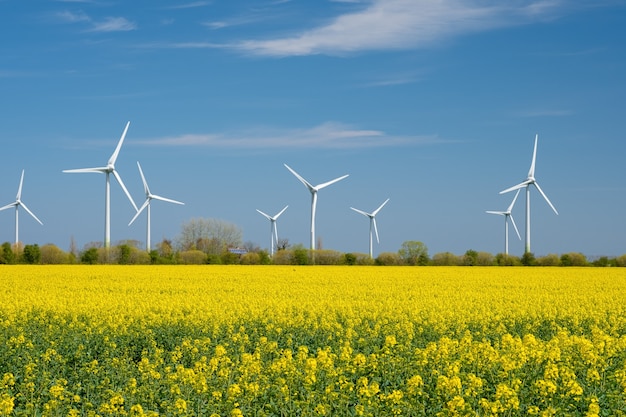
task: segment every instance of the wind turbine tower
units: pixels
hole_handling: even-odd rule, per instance
[[[130,121],[127,123],[115,150],[109,159],[107,165],[103,167],[88,168],[63,170],[64,173],[101,173],[105,174],[105,204],[104,247],[108,249],[110,246],[110,174],[113,174],[119,184],[122,188],[135,210],[138,211],[138,209],[130,194],[124,184],[119,174],[116,170],[114,165],[118,156],[128,129],[130,124]]]
[[[278,247],[277,220],[280,215],[289,207],[285,206],[280,212],[273,216],[271,216],[257,209],[255,210],[258,212],[269,220],[270,220],[270,225],[271,229],[270,234],[270,256],[273,256]]]
[[[350,208],[356,212],[362,214],[370,219],[369,238],[369,254],[370,258],[373,258],[373,232],[375,232],[377,243],[379,243],[379,237],[377,229],[376,218],[375,218],[378,213],[389,200],[389,198],[383,202],[378,208],[371,213],[368,213],[364,211],[351,207]]]
[[[531,222],[530,217],[530,187],[533,186],[537,189],[554,212],[558,215],[557,211],[537,182],[535,176],[535,169],[537,149],[538,133],[535,138],[533,154],[530,169],[527,176],[527,179],[516,185],[500,192],[501,194],[517,190],[522,188],[526,188],[526,218],[525,241],[525,253],[531,253],[531,237],[530,226]]]
[[[0,211],[13,207],[15,207],[15,244],[17,248],[19,241],[19,206],[23,207],[26,212],[32,216],[38,223],[43,224],[35,215],[21,200],[21,195],[23,183],[24,175],[24,169],[22,172],[17,194],[14,202],[4,206],[0,207]]]
[[[184,203],[182,202],[167,198],[151,193],[148,185],[140,165],[138,161],[137,164],[142,180],[146,197],[145,201],[141,207],[134,216],[131,220],[128,225],[130,226],[137,218],[145,208],[147,212],[147,226],[146,249],[147,253],[151,251],[151,206],[150,204],[152,200],[158,200],[175,204],[184,205]]]
[[[311,219],[310,242],[310,249],[315,251],[315,219],[317,199],[317,195],[318,191],[349,176],[350,175],[345,175],[324,183],[314,186],[309,183],[301,176],[291,168],[288,165],[284,164],[287,169],[299,180],[301,181],[310,192],[312,197],[311,208]]]
[[[504,244],[505,252],[504,250],[505,255],[508,255],[508,223],[510,219],[513,225],[519,239],[521,240],[521,237],[511,213],[514,205],[519,194],[521,190],[519,188],[513,200],[509,206],[506,211],[486,211],[486,213],[504,216],[505,224],[505,246]]]

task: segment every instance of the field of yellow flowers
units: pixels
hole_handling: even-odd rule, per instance
[[[593,416],[626,415],[626,268],[328,267],[258,266],[12,266],[0,266],[0,415],[29,416],[521,416]]]

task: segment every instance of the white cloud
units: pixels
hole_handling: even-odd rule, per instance
[[[302,148],[329,149],[382,147],[429,143],[436,140],[436,136],[393,136],[381,131],[358,129],[341,123],[327,122],[310,128],[292,129],[272,129],[264,128],[250,129],[238,132],[230,132],[210,134],[186,134],[178,136],[151,139],[134,142],[146,145],[167,146],[201,146],[227,148],[267,149],[279,148],[284,149]]]
[[[137,29],[136,24],[122,17],[109,17],[99,22],[93,22],[93,27],[92,25],[91,31],[98,32],[110,32],[125,31],[129,31]]]
[[[336,17],[324,25],[286,37],[262,40],[258,39],[242,41],[233,46],[238,49],[251,54],[270,56],[290,56],[319,54],[340,55],[348,54],[369,50],[405,49],[426,47],[462,34],[492,30],[497,28],[528,23],[538,19],[551,17],[562,8],[562,0],[519,0],[512,2],[504,2],[493,0],[372,0],[361,10],[341,15]]]
[[[193,2],[172,6],[165,8],[171,10],[178,9],[187,9],[192,8],[203,7],[211,4],[211,2],[207,1],[195,1],[197,2]]]
[[[95,20],[85,13],[81,11],[77,12],[67,11],[62,11],[55,14],[57,19],[64,23],[77,23],[86,22],[91,25],[89,31],[94,32],[106,32],[129,31],[137,29],[137,25],[134,23],[123,17],[108,17],[98,21]]]
[[[73,23],[82,22],[87,21],[87,22],[91,20],[88,15],[82,12],[63,11],[55,14],[57,18],[64,22]]]

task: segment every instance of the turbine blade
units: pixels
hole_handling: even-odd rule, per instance
[[[537,182],[534,182],[534,184],[538,190],[555,213],[556,214],[558,215],[558,212],[550,201],[547,196],[543,191]]]
[[[379,206],[372,214],[373,216],[377,216],[376,215],[390,199],[389,198]]]
[[[135,209],[137,211],[139,210],[138,209],[132,197],[125,186],[120,176],[116,170],[113,170],[112,172],[120,185],[127,196],[129,200]]]
[[[354,211],[363,215],[367,217],[373,217],[373,215],[364,211],[351,207],[349,208],[353,210],[355,210]]]
[[[6,205],[2,207],[0,207],[0,211],[13,207],[14,207],[19,204],[17,202],[13,202],[13,203]]]
[[[43,224],[31,210],[22,202],[20,205],[38,222],[42,225],[44,225]]]
[[[535,168],[536,158],[537,146],[538,138],[538,134],[536,134],[534,146],[533,155],[530,169],[528,175],[529,179],[530,178],[534,177]]]
[[[17,200],[19,201],[21,197],[22,188],[24,176],[24,170],[22,170],[21,178],[20,181],[17,194],[16,199]]]
[[[346,175],[345,175],[322,184],[317,185],[315,188],[315,189],[319,190],[326,187],[343,179],[349,176],[349,174],[348,174]]]
[[[316,189],[312,186],[312,185],[296,172],[291,168],[288,165],[284,164],[285,167],[295,176],[312,192]]]
[[[265,217],[269,220],[272,220],[272,217],[265,213],[257,209],[256,210],[256,211],[263,215]]]
[[[490,214],[501,215],[505,215],[505,212],[499,211],[486,211],[486,213]]]
[[[288,207],[288,205],[284,207],[279,213],[274,216],[274,220],[276,220]]]
[[[149,198],[158,200],[171,203],[182,205],[184,205],[184,203],[176,200],[171,199],[157,195],[151,194],[149,197]]]
[[[377,243],[379,243],[379,235],[378,235],[376,219],[373,216],[372,218],[372,222],[373,224],[376,237]]]
[[[499,193],[500,194],[508,193],[508,192],[520,189],[533,182],[531,180],[527,180],[523,182],[512,187],[508,188],[504,190]]]
[[[147,196],[151,195],[150,194],[150,191],[146,180],[141,167],[139,161],[137,161],[137,165],[141,176],[144,187],[144,190]]]
[[[521,237],[517,227],[513,218],[512,215],[509,214],[508,218],[509,217],[512,223],[517,234],[519,240],[521,240]]]
[[[108,162],[108,165],[114,165],[119,153],[124,140],[128,129],[130,124],[130,121],[128,121],[123,132],[115,150]]]
[[[522,189],[518,189],[516,194],[515,195],[515,196],[507,210],[507,211],[509,214],[512,210],[516,201],[521,190]]]
[[[66,173],[106,173],[108,169],[108,167],[97,167],[95,168],[90,168],[74,169],[64,170],[61,172]]]
[[[147,198],[144,203],[131,220],[128,225],[129,226],[137,219],[140,214],[150,203],[150,199],[148,198]]]

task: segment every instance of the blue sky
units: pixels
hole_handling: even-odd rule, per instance
[[[319,191],[316,233],[325,249],[367,253],[369,220],[348,207],[373,212],[387,197],[391,200],[377,215],[380,240],[373,252],[397,251],[405,240],[421,240],[432,254],[446,251],[461,254],[470,249],[495,253],[503,251],[504,219],[486,214],[484,210],[505,210],[514,196],[498,192],[527,178],[535,135],[539,135],[536,178],[559,212],[557,217],[534,189],[532,193],[532,252],[538,255],[579,251],[589,256],[626,254],[626,184],[624,121],[626,117],[626,5],[625,1],[493,0],[193,1],[38,1],[0,0],[0,20],[5,36],[0,45],[0,102],[2,149],[0,206],[14,201],[22,169],[26,169],[22,200],[43,221],[43,226],[20,211],[20,240],[26,243],[54,243],[67,251],[72,235],[79,247],[104,238],[104,174],[62,174],[62,170],[106,165],[128,120],[132,122],[115,166],[139,207],[145,198],[136,162],[140,162],[153,193],[185,202],[185,207],[156,201],[152,206],[152,242],[176,238],[184,221],[199,217],[223,219],[241,227],[245,240],[269,247],[269,222],[254,209],[273,214],[290,205],[278,221],[279,236],[309,246],[310,193],[284,166],[285,162],[315,186],[345,174],[350,177]],[[145,240],[145,215],[127,227],[135,211],[115,181],[112,185],[111,238]],[[0,241],[13,241],[14,221],[12,210],[0,211]],[[524,238],[524,199],[521,194],[512,214]],[[524,247],[511,230],[510,253],[521,255]]]

